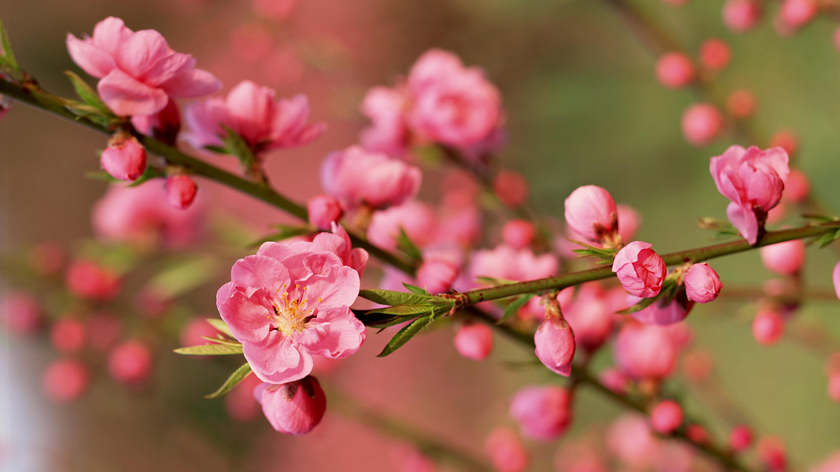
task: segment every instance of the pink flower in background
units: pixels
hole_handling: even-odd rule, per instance
[[[724,196],[732,200],[727,209],[727,215],[730,221],[750,244],[755,244],[768,212],[779,203],[789,174],[788,155],[782,148],[771,148],[765,151],[753,146],[747,149],[736,145],[730,147],[720,156],[711,158],[710,170],[718,190]]]
[[[784,334],[785,326],[785,320],[775,309],[769,308],[761,308],[752,321],[752,332],[754,337],[758,343],[765,346],[769,346],[778,342]]]
[[[536,231],[533,224],[525,220],[510,220],[503,226],[502,235],[503,241],[508,245],[516,249],[521,249],[530,246]]]
[[[207,71],[195,68],[195,61],[190,55],[178,53],[170,49],[162,35],[155,30],[143,30],[135,32],[126,27],[121,19],[109,17],[97,24],[92,37],[80,39],[68,33],[66,41],[68,50],[75,63],[91,76],[101,79],[96,87],[100,96],[112,111],[120,116],[153,115],[164,109],[171,98],[193,98],[208,95],[217,91],[221,86],[220,82]]]
[[[64,354],[71,354],[79,352],[84,348],[87,338],[87,334],[85,326],[80,320],[67,316],[63,316],[52,325],[50,332],[50,341],[55,350]]]
[[[559,264],[557,257],[551,254],[544,254],[536,256],[532,250],[526,248],[518,250],[504,244],[502,244],[491,250],[481,250],[474,252],[471,258],[469,272],[473,281],[480,277],[488,277],[498,279],[516,281],[523,281],[549,277],[556,274]]]
[[[205,337],[215,338],[219,332],[211,325],[205,317],[201,316],[196,316],[188,321],[183,327],[180,334],[180,345],[185,347],[192,346],[198,346],[211,343]]]
[[[676,362],[679,351],[679,345],[667,328],[635,322],[626,322],[620,331],[613,347],[614,358],[617,365],[627,376],[636,379],[662,379],[671,375],[676,367]]]
[[[426,259],[417,271],[417,279],[419,286],[426,289],[433,295],[450,291],[452,286],[459,274],[458,266],[447,260],[439,259]]]
[[[535,333],[534,339],[536,347],[535,352],[540,361],[553,372],[567,377],[571,374],[572,362],[575,352],[575,337],[572,329],[566,321],[562,319],[551,318],[542,322]]]
[[[603,289],[596,283],[588,283],[582,285],[572,302],[563,305],[563,313],[566,320],[574,331],[576,345],[588,352],[595,352],[608,338],[614,325],[613,311],[606,299]]]
[[[829,457],[810,469],[809,468],[809,472],[840,472],[840,450],[832,453]]]
[[[312,243],[305,242],[279,243],[269,242],[262,245],[256,255],[248,256],[236,262],[231,271],[231,281],[220,288],[217,294],[217,306],[223,320],[227,323],[234,335],[243,345],[244,354],[256,375],[263,381],[278,384],[300,380],[311,372],[313,365],[312,355],[317,355],[335,359],[348,357],[356,352],[365,340],[365,327],[353,314],[349,308],[359,294],[360,274],[354,268],[346,266],[343,257],[350,249],[345,246],[342,238],[323,232]]]
[[[458,330],[454,339],[454,343],[458,353],[467,358],[477,361],[481,361],[487,358],[493,349],[493,334],[491,328],[487,325],[475,323],[462,325]]]
[[[402,229],[416,247],[423,248],[433,242],[436,235],[437,223],[435,212],[428,204],[417,200],[411,200],[401,205],[375,212],[367,229],[367,236],[370,242],[386,250],[393,250],[397,248],[397,239]]]
[[[682,424],[683,418],[683,411],[679,404],[671,400],[665,400],[660,402],[651,410],[650,417],[651,426],[653,430],[661,434],[669,434],[676,430]]]
[[[403,203],[418,193],[422,179],[422,174],[419,168],[391,158],[384,154],[368,152],[357,146],[352,146],[344,150],[332,153],[322,162],[320,175],[322,186],[327,193],[340,199],[347,208],[354,208],[364,205],[379,209]]]
[[[566,431],[572,420],[571,403],[571,397],[568,391],[562,387],[550,386],[548,387],[526,387],[517,392],[511,403],[510,414],[519,424],[523,436],[546,442],[556,439]]]
[[[64,403],[71,402],[81,397],[87,390],[90,383],[91,375],[86,365],[80,361],[72,359],[61,359],[53,362],[49,365],[44,373],[42,380],[42,387],[46,395],[52,400],[58,403]]]
[[[658,61],[656,67],[656,73],[661,84],[669,88],[681,88],[690,84],[695,79],[695,66],[691,59],[684,53],[672,52],[661,56]]]
[[[308,433],[319,424],[326,411],[326,397],[317,379],[308,375],[307,377],[279,385],[264,383],[257,387],[253,393],[258,402],[261,403],[264,415],[275,430],[287,434],[298,435]]]
[[[343,210],[339,202],[335,197],[328,195],[318,195],[311,198],[307,203],[307,212],[310,223],[318,229],[324,231],[329,230],[334,223],[338,223],[343,215]]]
[[[754,27],[761,17],[761,6],[758,0],[728,0],[724,5],[722,14],[724,23],[729,29],[735,32],[744,32]]]
[[[651,249],[651,244],[635,240],[623,248],[615,257],[612,268],[624,288],[631,294],[643,298],[650,298],[656,296],[660,291],[667,273],[667,268],[663,260],[656,252]]]
[[[577,187],[564,202],[565,218],[568,227],[588,240],[594,242],[599,242],[613,234],[617,233],[619,224],[616,204],[608,191],[600,187],[592,185]]]
[[[730,449],[736,452],[741,452],[749,448],[752,444],[754,439],[752,429],[744,425],[738,425],[730,431],[729,440],[729,445]]]
[[[122,286],[121,280],[117,273],[111,270],[101,266],[91,261],[83,260],[78,260],[70,264],[65,275],[65,282],[69,291],[79,297],[86,299],[98,301],[107,301],[113,299],[119,292]]]
[[[252,0],[253,10],[259,15],[274,20],[281,20],[290,16],[294,11],[298,3],[298,0]]]
[[[181,210],[184,210],[190,207],[195,199],[197,192],[197,186],[194,180],[187,175],[172,175],[166,179],[164,190],[167,201],[171,207]]]
[[[365,96],[361,106],[362,113],[371,120],[372,125],[361,132],[360,141],[364,148],[372,152],[382,153],[395,157],[402,157],[410,146],[411,136],[406,122],[405,113],[409,105],[408,97],[403,90],[384,87],[371,88]]]
[[[617,210],[619,226],[618,231],[624,243],[629,243],[633,240],[641,225],[642,219],[641,214],[632,207],[625,204],[619,204],[616,208]]]
[[[730,62],[732,53],[729,44],[724,40],[716,38],[712,38],[705,41],[701,44],[699,54],[701,63],[714,71],[719,71],[725,68]]]
[[[0,320],[2,320],[4,327],[13,333],[17,334],[26,335],[35,333],[40,327],[43,321],[41,305],[33,296],[22,292],[10,292],[5,294],[0,303]]]
[[[108,372],[115,380],[128,386],[139,386],[146,383],[152,374],[153,360],[152,352],[146,344],[138,341],[128,341],[118,346],[109,354],[108,361]]]
[[[228,127],[241,136],[257,156],[273,150],[300,146],[310,143],[322,135],[326,128],[324,123],[309,124],[310,107],[307,98],[301,94],[290,99],[275,100],[275,91],[267,87],[261,87],[246,79],[231,89],[226,98],[212,98],[188,105],[185,110],[185,119],[188,129],[182,135],[185,140],[196,149],[203,149],[207,146],[223,146],[222,138],[226,135],[224,127]]]
[[[527,470],[530,462],[528,451],[514,432],[506,428],[496,428],[488,437],[485,442],[485,449],[486,453],[490,458],[495,470],[499,472],[523,472]]]
[[[805,261],[806,251],[805,243],[801,240],[792,240],[767,246],[760,248],[760,254],[763,264],[767,269],[780,275],[793,275],[801,271]]]
[[[526,202],[528,193],[528,184],[524,177],[519,173],[509,170],[503,170],[498,172],[493,180],[493,190],[496,195],[503,204],[512,208],[520,206]]]
[[[716,299],[720,293],[722,288],[722,284],[718,275],[715,270],[706,263],[693,264],[684,278],[686,293],[688,300],[700,303],[707,303]]]
[[[651,305],[639,311],[632,313],[633,318],[646,324],[665,325],[671,325],[680,321],[686,318],[696,302],[688,300],[685,287],[678,287],[677,292],[674,298],[663,297],[655,302]],[[641,299],[630,296],[630,305],[638,303]]]
[[[632,468],[643,470],[648,469],[654,462],[659,452],[660,443],[653,434],[647,421],[644,417],[634,413],[628,413],[623,415],[611,424],[606,435],[606,441],[608,450],[611,455]]]
[[[708,146],[714,142],[722,131],[726,123],[723,114],[714,105],[707,103],[699,103],[691,106],[684,112],[681,123],[682,131],[685,138],[691,145],[698,147]]]

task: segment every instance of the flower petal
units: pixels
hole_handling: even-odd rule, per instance
[[[102,99],[114,113],[120,116],[146,116],[155,114],[165,108],[168,101],[166,93],[159,89],[150,87],[138,81],[119,69],[114,69],[99,82],[97,89]]]
[[[758,230],[758,222],[754,211],[750,208],[743,207],[732,201],[727,207],[727,215],[730,221],[744,238],[752,245],[757,242]]]
[[[87,73],[92,76],[98,78],[104,77],[116,67],[116,63],[112,57],[105,51],[94,46],[90,39],[82,40],[68,33],[66,40],[67,49],[71,57],[76,64]]]
[[[244,355],[257,377],[266,382],[278,384],[299,380],[305,377],[312,371],[313,361],[310,353],[300,351],[291,338],[276,330],[271,332],[265,340],[259,343],[243,342],[243,351]]]
[[[222,85],[220,81],[208,71],[201,69],[191,69],[182,72],[161,84],[161,86],[172,98],[195,98],[209,95],[218,91]]]
[[[269,335],[270,325],[268,318],[273,314],[273,309],[268,303],[263,290],[252,297],[247,297],[243,290],[236,287],[232,281],[221,287],[217,292],[216,301],[221,318],[225,321],[239,342],[261,342]]]
[[[257,290],[264,289],[268,291],[282,289],[284,285],[289,286],[291,282],[288,270],[283,264],[272,258],[259,255],[252,255],[239,260],[235,263],[231,271],[231,278],[234,283],[245,288],[246,296],[250,296]]]
[[[357,352],[364,342],[366,338],[365,326],[356,318],[348,307],[319,310],[317,319],[310,322],[297,340],[309,353],[333,359],[345,358]]]

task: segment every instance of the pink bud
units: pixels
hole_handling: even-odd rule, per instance
[[[830,374],[828,380],[828,394],[829,398],[835,402],[840,403],[840,372],[835,372]]]
[[[804,263],[806,249],[803,240],[793,240],[762,247],[760,250],[761,259],[767,269],[780,275],[793,275],[800,272]]]
[[[652,429],[661,434],[669,434],[675,431],[682,424],[683,418],[683,411],[679,404],[671,400],[666,400],[658,403],[652,410],[650,414],[650,420]]]
[[[712,38],[701,44],[700,51],[700,61],[706,67],[715,71],[719,71],[725,68],[731,60],[731,50],[729,45],[723,39]]]
[[[578,348],[590,353],[594,352],[604,344],[611,334],[614,323],[614,312],[611,308],[602,288],[596,283],[588,283],[581,286],[576,296],[571,301],[571,290],[568,294],[570,301],[562,300],[562,296],[558,296],[566,320],[574,331],[576,344]],[[566,296],[566,288],[561,294]]]
[[[547,442],[558,438],[566,431],[572,419],[571,407],[571,397],[565,388],[554,386],[547,387],[527,387],[520,390],[511,401],[510,414],[518,423],[524,436],[534,439]]]
[[[767,467],[770,471],[775,472],[784,470],[787,466],[787,461],[785,447],[780,438],[769,436],[761,438],[757,446],[759,458]]]
[[[132,136],[125,133],[117,133],[109,142],[107,148],[101,153],[101,166],[105,170],[113,177],[120,180],[133,181],[140,177],[145,172],[146,166],[146,153],[144,148],[137,139]]]
[[[754,112],[756,105],[756,99],[754,94],[749,90],[735,90],[727,97],[726,108],[730,115],[736,118],[743,119],[750,117]]]
[[[682,131],[684,136],[689,143],[697,147],[702,147],[711,144],[718,136],[723,129],[725,122],[724,118],[720,111],[713,105],[705,103],[691,105],[684,113],[682,117]]]
[[[9,332],[22,335],[34,334],[40,328],[42,321],[42,312],[41,307],[37,300],[31,295],[21,292],[10,292],[4,296],[0,305],[0,319],[5,327]]]
[[[448,261],[439,259],[432,259],[424,262],[417,271],[417,280],[420,286],[424,288],[434,295],[441,293],[448,292],[459,273],[458,267],[454,264]]]
[[[90,382],[90,374],[88,368],[80,361],[69,359],[62,359],[51,363],[47,368],[42,379],[42,387],[47,396],[54,401],[60,403],[64,403],[74,401],[83,395],[87,389]]]
[[[726,26],[731,30],[737,32],[744,32],[752,28],[759,21],[761,14],[761,7],[757,0],[727,0],[723,9],[723,20]]]
[[[701,426],[696,424],[691,424],[686,429],[686,435],[689,440],[690,441],[696,444],[706,444],[709,442],[710,438],[709,434],[707,430]]]
[[[612,367],[606,369],[599,374],[599,378],[600,382],[613,392],[622,394],[625,393],[629,384],[629,380],[619,369]]]
[[[85,344],[86,338],[86,330],[84,324],[79,320],[67,317],[63,317],[53,324],[50,334],[50,340],[54,348],[61,353],[70,354],[78,352],[82,350]]]
[[[262,405],[264,415],[275,430],[282,433],[294,435],[299,435],[308,433],[318,425],[322,419],[326,410],[326,397],[317,379],[308,375],[303,379],[279,385],[275,385],[264,383],[255,389],[254,395]]]
[[[146,382],[151,374],[152,366],[152,353],[146,345],[137,341],[128,341],[118,346],[109,354],[108,363],[108,370],[110,374],[116,381],[130,386],[134,386],[142,384]]]
[[[31,255],[31,264],[34,271],[41,275],[53,275],[58,273],[61,269],[66,259],[66,252],[62,247],[54,243],[45,242],[38,244],[32,248]]]
[[[529,467],[529,456],[527,451],[517,435],[511,430],[504,428],[496,428],[488,437],[485,443],[485,451],[490,458],[494,468],[498,472],[523,472]]]
[[[699,303],[707,303],[715,300],[718,296],[722,288],[722,284],[718,275],[715,270],[706,263],[693,264],[684,279],[687,297],[690,300]]]
[[[807,24],[814,18],[818,11],[819,6],[815,0],[783,0],[779,13],[779,17],[785,26],[792,29],[797,29]]]
[[[661,84],[669,88],[681,88],[690,84],[694,79],[695,75],[694,64],[688,56],[682,53],[673,52],[664,54],[658,61],[656,67],[657,76]]]
[[[491,328],[483,324],[466,324],[460,327],[454,339],[454,343],[457,350],[464,357],[477,361],[481,361],[487,358],[493,349],[493,336]]]
[[[615,257],[612,268],[625,290],[631,294],[643,298],[650,298],[656,296],[660,291],[667,273],[667,268],[661,257],[651,249],[651,244],[635,240],[623,248]]]
[[[810,193],[810,181],[805,173],[798,169],[791,169],[787,182],[785,184],[785,188],[783,198],[791,201],[795,203],[802,203],[807,199]]]
[[[307,204],[308,215],[310,223],[318,229],[324,231],[329,231],[334,223],[338,223],[341,219],[344,213],[342,208],[338,199],[330,195],[321,194],[311,198]]]
[[[769,346],[775,344],[782,336],[784,332],[785,324],[784,320],[776,311],[766,308],[759,311],[756,315],[753,321],[752,328],[753,335],[757,342],[765,346]]]
[[[833,283],[838,299],[840,299],[840,262],[838,262],[833,271],[832,275],[832,279]]]
[[[576,188],[565,201],[564,205],[566,224],[574,231],[590,241],[599,242],[610,239],[618,230],[618,212],[615,202],[608,191],[600,187],[591,185]]]
[[[771,137],[770,147],[781,147],[791,157],[795,155],[798,148],[799,141],[795,134],[789,131],[779,131]]]
[[[183,210],[191,206],[196,197],[197,187],[193,179],[186,175],[173,175],[167,178],[165,185],[165,194],[167,202],[174,208]]]
[[[522,175],[516,172],[507,170],[503,170],[497,174],[493,182],[493,188],[496,195],[503,204],[509,207],[517,207],[526,202],[528,191],[528,187],[527,183]]]
[[[575,341],[573,331],[565,320],[553,318],[545,320],[541,323],[535,334],[536,354],[543,364],[555,373],[568,377],[570,374],[575,351]]]
[[[739,425],[732,430],[729,436],[729,448],[734,452],[742,452],[750,447],[753,441],[753,432],[747,425]]]
[[[118,293],[121,287],[121,282],[117,274],[90,261],[74,261],[69,267],[65,276],[65,282],[69,290],[74,294],[83,298],[99,301],[106,301],[115,297]]]
[[[516,249],[522,249],[528,247],[531,243],[535,234],[535,228],[530,222],[523,220],[509,220],[504,226],[502,232],[503,241],[510,246]]]

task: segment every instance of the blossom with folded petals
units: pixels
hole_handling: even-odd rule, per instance
[[[427,204],[418,200],[412,200],[399,205],[380,211],[374,212],[367,230],[367,236],[370,242],[386,250],[393,250],[397,248],[401,229],[406,234],[413,244],[420,248],[427,247],[436,237],[437,221],[434,210]]]
[[[720,293],[722,288],[722,284],[718,275],[714,269],[706,263],[699,263],[691,266],[684,278],[684,282],[687,298],[692,301],[700,303],[707,303],[716,299]]]
[[[271,425],[275,430],[286,434],[299,435],[308,433],[319,424],[326,410],[326,396],[316,378],[308,376],[302,379],[280,384],[274,384],[264,383],[254,389],[253,395],[262,406],[263,412]]]
[[[336,197],[348,208],[354,208],[364,205],[377,209],[401,204],[417,194],[422,180],[422,174],[419,168],[389,157],[384,154],[369,152],[357,146],[352,146],[344,150],[332,153],[323,161],[320,174],[322,186],[327,193]]]
[[[614,238],[618,231],[618,212],[615,202],[608,191],[600,187],[592,185],[587,185],[576,188],[565,201],[564,206],[566,223],[570,229],[592,242],[603,242]]]
[[[651,244],[635,240],[619,251],[615,257],[612,268],[624,288],[631,294],[643,298],[650,298],[658,295],[661,290],[666,274],[667,268],[663,260],[656,252],[651,249]]]

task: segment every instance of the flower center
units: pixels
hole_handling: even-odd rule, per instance
[[[308,287],[303,287],[303,294],[299,297],[294,297],[286,290],[287,286],[285,283],[281,288],[275,290],[279,295],[272,304],[275,315],[268,317],[271,325],[271,329],[276,329],[287,335],[302,331],[306,328],[307,322],[314,317],[315,306],[323,300],[318,296],[317,302],[310,306],[308,297],[306,297],[306,291]],[[301,287],[296,285],[296,289]]]

